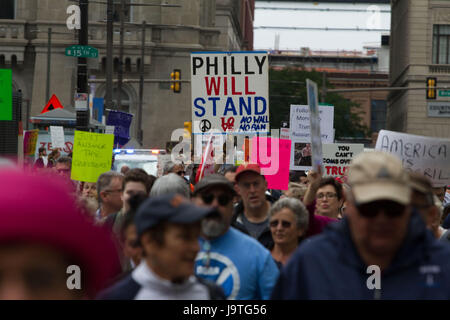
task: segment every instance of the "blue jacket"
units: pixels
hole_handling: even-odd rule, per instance
[[[282,271],[279,279],[272,294],[272,299],[423,299],[450,299],[450,246],[446,246],[438,242],[426,228],[419,214],[413,212],[408,227],[408,232],[403,245],[390,265],[381,275],[381,289],[368,289],[367,283],[368,279],[374,272],[367,273],[367,267],[360,257],[350,237],[350,232],[347,219],[329,225],[322,234],[312,237],[310,241],[300,246]]]

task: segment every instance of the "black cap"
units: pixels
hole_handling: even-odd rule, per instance
[[[166,194],[166,195],[150,198],[143,202],[137,212],[135,219],[135,223],[139,237],[148,229],[162,222],[166,221],[175,223],[188,224],[196,222],[216,211],[212,208],[199,207],[193,204],[186,198],[178,194]]]
[[[219,174],[210,174],[212,175],[208,175],[202,179],[195,185],[194,192],[193,191],[194,196],[200,192],[201,191],[213,186],[223,186],[228,189],[234,195],[235,191],[232,184],[223,176]]]

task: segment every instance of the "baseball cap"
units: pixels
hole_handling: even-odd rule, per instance
[[[403,169],[401,161],[397,157],[384,152],[374,151],[372,152],[364,152],[355,157],[348,169],[348,175],[347,182],[351,189],[354,197],[357,204],[362,204],[379,200],[391,200],[399,203],[405,205],[410,202],[410,182],[408,173]]]
[[[74,263],[79,265],[86,280],[85,285],[88,294],[93,297],[99,291],[107,286],[121,271],[117,248],[113,240],[112,235],[105,227],[95,226],[94,222],[80,212],[66,180],[56,175],[49,175],[26,173],[18,170],[14,171],[5,168],[0,171],[0,202],[2,206],[0,213],[0,244],[7,245],[14,243],[37,244],[52,248],[69,258]]]
[[[261,175],[261,169],[259,165],[257,164],[241,164],[236,171],[235,181],[236,180],[237,182],[239,178],[243,173],[248,172],[253,172],[258,174]]]
[[[183,224],[189,224],[199,221],[206,216],[215,212],[215,208],[198,207],[180,194],[166,194],[164,195],[150,198],[143,202],[137,212],[135,219],[135,223],[139,237],[148,229],[164,221]]]
[[[193,191],[194,196],[203,190],[213,186],[222,186],[226,188],[231,192],[232,192],[234,195],[235,191],[232,184],[223,176],[219,174],[210,174],[212,175],[208,175],[202,179],[195,185],[194,192]]]

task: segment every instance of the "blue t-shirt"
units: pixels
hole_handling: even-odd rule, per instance
[[[279,276],[279,271],[269,251],[256,240],[232,227],[231,226],[227,233],[220,237],[211,241],[200,239],[201,250],[197,256],[196,260],[195,271],[196,275],[205,279],[215,282],[222,287],[227,299],[246,300],[265,300],[270,299],[273,288]]]

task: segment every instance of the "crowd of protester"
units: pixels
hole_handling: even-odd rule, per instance
[[[420,174],[407,172],[397,158],[382,152],[362,153],[354,159],[345,177],[324,177],[321,172],[291,172],[288,191],[270,190],[260,167],[254,163],[223,167],[198,181],[185,177],[187,170],[183,164],[170,162],[165,165],[162,176],[155,177],[138,168],[127,168],[121,172],[109,171],[100,175],[97,181],[79,182],[70,180],[71,158],[54,151],[45,159],[45,150],[39,150],[39,156],[32,171],[4,168],[0,170],[3,191],[0,195],[5,209],[1,211],[0,236],[0,299],[238,299],[450,299],[450,186],[434,188],[429,180]],[[81,285],[75,289],[68,287],[67,266],[78,266],[81,272]],[[374,288],[368,285],[368,266],[377,266],[381,272],[379,285]]]

